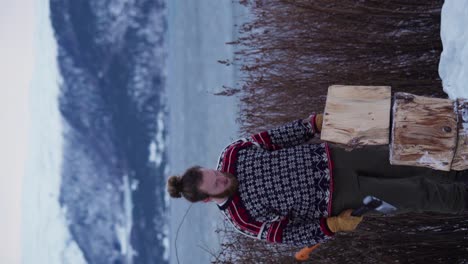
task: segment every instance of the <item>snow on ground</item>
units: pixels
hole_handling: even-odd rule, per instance
[[[133,264],[133,257],[138,254],[133,248],[131,244],[131,233],[133,222],[132,216],[133,206],[132,196],[131,196],[133,184],[134,183],[130,184],[128,175],[125,175],[123,179],[124,179],[122,189],[123,194],[124,192],[124,201],[125,217],[123,225],[117,225],[116,228],[117,235],[121,246],[121,252],[124,257],[125,255],[126,264]]]
[[[442,8],[441,29],[441,36],[443,47],[439,67],[439,73],[443,83],[444,91],[448,94],[451,99],[460,98],[468,98],[468,18],[468,1],[464,0],[446,0]]]
[[[62,153],[62,132],[61,119],[58,107],[59,84],[61,80],[58,70],[56,58],[57,54],[57,46],[52,31],[49,12],[49,1],[41,0],[35,2],[36,19],[35,40],[35,49],[36,63],[30,91],[31,130],[28,163],[24,179],[22,203],[22,232],[21,236],[22,242],[22,263],[57,264],[64,264],[71,263],[75,264],[86,263],[80,249],[72,239],[68,230],[65,215],[67,208],[61,208],[59,202],[59,194],[61,181],[60,176]]]
[[[160,166],[162,162],[163,154],[166,148],[166,146],[164,140],[164,135],[166,127],[165,128],[164,117],[164,112],[159,112],[157,118],[157,131],[156,136],[154,141],[152,141],[149,147],[149,154],[150,152],[149,160],[150,162],[154,162],[156,166]]]

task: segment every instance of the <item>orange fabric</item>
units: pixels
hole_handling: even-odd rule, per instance
[[[304,261],[309,260],[310,254],[321,244],[316,244],[316,245],[309,247],[305,247],[303,248],[295,254],[295,259],[298,261]]]

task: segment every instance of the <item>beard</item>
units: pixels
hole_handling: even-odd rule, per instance
[[[230,184],[228,188],[226,190],[219,194],[215,195],[211,195],[211,197],[218,198],[226,198],[233,195],[237,190],[239,184],[237,178],[233,175],[229,173],[225,172],[222,172],[226,177],[230,179]]]

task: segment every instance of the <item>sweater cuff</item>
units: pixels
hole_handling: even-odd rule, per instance
[[[321,218],[320,223],[320,227],[323,233],[327,236],[334,236],[335,233],[330,230],[327,224],[326,219],[327,218]]]

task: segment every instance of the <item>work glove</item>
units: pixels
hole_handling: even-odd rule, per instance
[[[315,124],[318,130],[318,132],[321,132],[322,130],[323,118],[323,114],[317,114],[315,118],[315,123],[317,124]]]
[[[361,221],[362,221],[363,217],[361,216],[350,216],[354,209],[349,209],[342,212],[337,216],[327,218],[326,221],[328,227],[333,233],[340,232],[345,232],[354,231]]]

